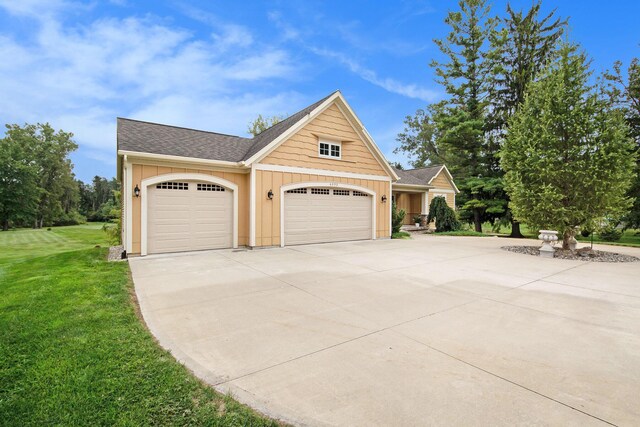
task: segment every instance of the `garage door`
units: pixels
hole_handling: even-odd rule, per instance
[[[286,191],[284,197],[284,235],[285,245],[369,239],[372,239],[372,197],[365,193],[353,190],[334,188],[319,188],[311,187],[290,190]]]
[[[233,194],[231,190],[214,184],[189,181],[169,181],[150,186],[148,193],[147,220],[147,253],[153,253],[174,252],[232,247],[233,237]]]

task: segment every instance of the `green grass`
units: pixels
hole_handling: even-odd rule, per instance
[[[277,425],[227,396],[221,395],[195,378],[167,352],[159,347],[137,316],[127,264],[105,262],[107,241],[99,223],[83,226],[61,227],[51,230],[20,230],[0,233],[0,421],[0,425],[32,426],[59,425]]]
[[[600,239],[597,233],[594,236],[594,243],[608,244],[613,245],[627,246],[640,247],[640,230],[626,230],[618,241],[607,241]],[[576,239],[582,243],[591,243],[591,237],[583,237],[577,234]]]
[[[508,236],[511,232],[511,226],[509,225],[500,227],[497,231],[494,231],[490,223],[484,223],[482,226],[483,233],[478,233],[473,230],[473,226],[466,224],[463,225],[463,229],[459,231],[450,233],[436,233],[440,235],[458,235],[467,236],[471,235],[476,236],[491,235]],[[594,236],[594,243],[625,246],[640,247],[640,230],[626,230],[619,241],[607,241],[600,239],[597,233]],[[531,229],[525,224],[521,224],[520,228],[522,233],[526,238],[533,239],[537,239],[538,235],[538,230]],[[582,243],[589,243],[592,239],[589,237],[585,238],[578,234],[575,238]]]
[[[395,233],[392,234],[392,239],[409,239],[411,238],[410,233],[402,231]]]

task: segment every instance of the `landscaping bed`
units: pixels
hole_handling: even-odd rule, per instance
[[[593,250],[588,248],[584,248],[574,251],[568,250],[564,250],[561,248],[554,248],[555,250],[554,258],[573,260],[599,262],[633,262],[640,261],[640,258],[628,255],[612,252]],[[503,246],[501,249],[513,252],[530,255],[539,256],[539,252],[540,246]]]

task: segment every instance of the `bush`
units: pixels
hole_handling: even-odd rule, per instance
[[[606,225],[599,234],[600,239],[604,241],[618,241],[621,237],[623,232],[616,227],[612,225]]]
[[[72,211],[67,213],[63,213],[60,217],[56,218],[52,223],[52,225],[57,226],[61,226],[76,225],[83,224],[87,222],[86,218],[77,211]]]
[[[429,212],[427,220],[427,224],[431,223],[432,220],[435,220],[436,232],[445,232],[460,230],[460,223],[456,217],[455,211],[447,205],[445,198],[441,197],[434,197],[430,203]]]
[[[405,217],[406,213],[404,210],[398,210],[395,202],[392,202],[392,234],[399,233]]]

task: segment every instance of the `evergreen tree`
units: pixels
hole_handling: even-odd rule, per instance
[[[577,226],[592,229],[609,219],[619,217],[630,205],[630,199],[624,196],[632,180],[635,159],[631,153],[634,147],[624,117],[602,93],[588,83],[591,74],[585,54],[579,52],[575,45],[564,44],[559,50],[559,56],[542,74],[539,80],[528,85],[524,102],[509,121],[507,135],[501,154],[501,164],[505,171],[505,184],[511,200],[510,206],[516,219],[533,227],[558,229],[563,234],[563,248],[567,248]]]
[[[613,72],[605,73],[605,79],[610,83],[606,91],[617,108],[619,108],[624,115],[630,130],[630,134],[635,142],[635,150],[637,158],[635,178],[628,194],[634,201],[633,205],[628,215],[626,215],[623,219],[626,228],[640,228],[640,58],[634,58],[631,62],[627,70],[627,77],[625,78],[621,70],[622,65],[619,61],[614,64]]]
[[[490,89],[491,107],[487,125],[488,129],[487,137],[501,145],[510,119],[524,101],[526,88],[556,54],[558,42],[567,24],[566,20],[554,17],[555,10],[541,18],[540,14],[541,2],[537,1],[525,14],[521,11],[516,11],[507,3],[506,17],[501,19],[502,27],[491,35],[492,53],[490,57],[493,64]],[[522,237],[518,221],[511,220],[512,226],[511,237]],[[507,218],[512,217],[507,211]],[[506,205],[505,199],[502,205]]]

